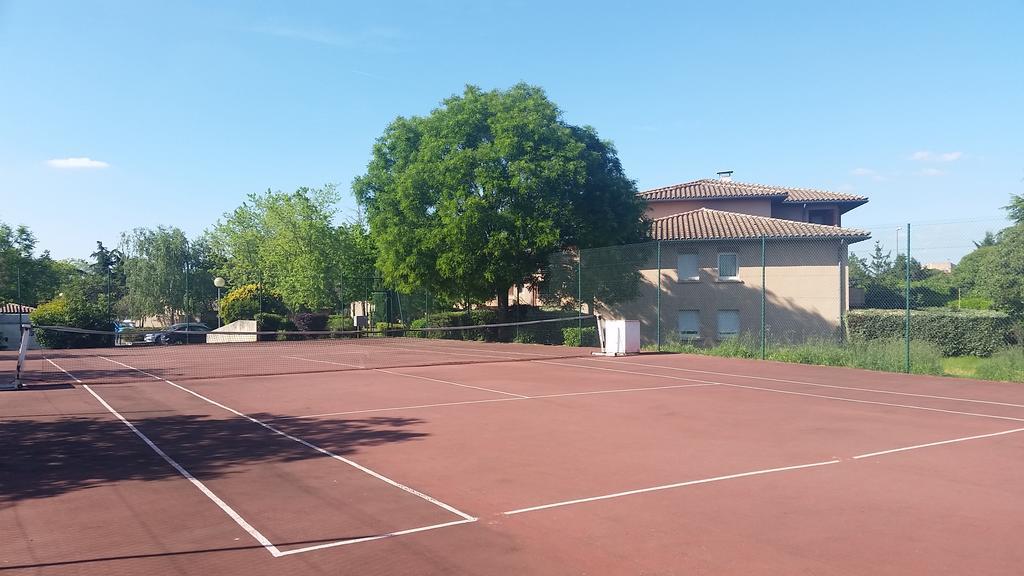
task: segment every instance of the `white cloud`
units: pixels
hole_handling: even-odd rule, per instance
[[[923,169],[919,173],[920,175],[924,176],[933,177],[945,175],[945,171],[935,168],[928,167]]]
[[[875,170],[869,168],[859,167],[851,170],[850,174],[854,176],[861,177],[869,178],[876,181],[881,181],[885,180],[885,177]]]
[[[926,150],[913,152],[910,157],[911,160],[922,162],[931,162],[946,163],[958,160],[963,156],[963,153],[959,151],[955,151],[942,153],[936,153]]]
[[[48,165],[54,168],[63,169],[76,169],[85,168],[89,169],[106,168],[110,166],[107,162],[96,160],[86,157],[71,157],[67,158],[53,159],[47,161]]]

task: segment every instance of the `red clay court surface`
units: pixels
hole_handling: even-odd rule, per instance
[[[548,347],[445,342],[449,351],[500,357],[488,363],[314,372],[252,377],[179,378],[155,351],[54,353],[47,385],[0,394],[0,571],[15,574],[226,574],[263,575],[350,574],[894,574],[1020,574],[1024,568],[1024,388],[1018,385],[680,355],[645,355],[623,358],[575,356],[564,348],[556,359]],[[231,349],[206,345],[203,358],[230,364]],[[414,348],[433,343],[404,341],[404,354],[432,355]],[[10,369],[10,356],[0,359],[0,370]]]

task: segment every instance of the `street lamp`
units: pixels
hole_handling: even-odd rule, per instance
[[[218,304],[217,308],[218,322],[218,328],[220,328],[222,324],[221,314],[221,291],[224,286],[225,288],[226,282],[224,278],[219,276],[214,278],[213,283],[218,289]]]

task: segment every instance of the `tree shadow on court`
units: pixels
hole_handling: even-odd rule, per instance
[[[0,422],[0,441],[4,455],[0,462],[0,506],[21,500],[51,497],[74,491],[126,481],[147,481],[181,478],[180,474],[120,421],[77,416],[55,418],[21,418]],[[325,454],[243,418],[218,419],[192,415],[158,415],[151,412],[137,412],[128,417],[132,423],[170,457],[201,481],[240,473],[258,465],[327,458]],[[273,425],[278,429],[338,455],[350,455],[366,447],[418,440],[428,435],[413,429],[425,421],[418,419],[385,417],[353,418],[291,418],[266,413],[251,415],[265,423],[278,419]]]

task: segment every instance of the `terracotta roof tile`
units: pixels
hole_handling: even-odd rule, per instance
[[[700,180],[644,191],[637,194],[649,201],[742,198],[779,198],[785,203],[826,202],[857,203],[862,204],[868,201],[867,197],[810,189],[794,188],[708,179]]]
[[[5,304],[0,304],[0,314],[28,314],[34,310],[35,308],[12,303],[7,303]]]
[[[758,239],[765,237],[770,239],[789,238],[824,238],[847,239],[855,243],[870,238],[870,233],[862,230],[792,221],[788,220],[701,208],[700,209],[655,219],[652,224],[652,236],[658,240],[685,240]]]

